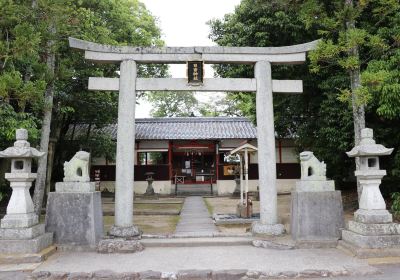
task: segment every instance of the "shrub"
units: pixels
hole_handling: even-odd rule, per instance
[[[396,216],[400,216],[400,192],[395,192],[391,194],[392,202],[391,210]]]

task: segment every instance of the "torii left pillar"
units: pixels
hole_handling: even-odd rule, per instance
[[[109,235],[119,237],[139,237],[141,233],[137,226],[133,225],[133,210],[134,188],[134,165],[135,121],[136,86],[137,68],[135,60],[122,60],[120,67],[118,115],[117,142],[116,165],[115,198],[115,223],[109,231]]]

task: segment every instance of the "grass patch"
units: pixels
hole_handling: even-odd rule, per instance
[[[208,210],[209,214],[212,215],[214,214],[214,208],[210,203],[207,198],[203,198],[204,201]]]
[[[179,222],[179,216],[174,216],[156,215],[150,216],[152,215],[134,215],[134,224],[138,226],[142,230],[144,234],[169,234],[174,233],[178,222]],[[104,233],[106,233],[114,223],[114,216],[103,216],[104,228]]]
[[[140,204],[136,203],[135,205],[134,203],[134,210],[141,210],[156,211],[160,212],[167,211],[180,211],[182,207],[182,204],[151,204],[153,203]]]

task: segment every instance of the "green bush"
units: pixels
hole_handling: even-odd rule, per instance
[[[400,192],[395,192],[391,194],[392,202],[391,210],[396,216],[400,216]]]

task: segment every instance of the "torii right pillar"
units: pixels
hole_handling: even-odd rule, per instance
[[[279,235],[285,232],[284,224],[278,224],[277,204],[276,169],[275,139],[272,87],[271,63],[267,61],[258,61],[255,66],[255,76],[257,84],[256,97],[257,138],[258,144],[259,185],[260,207],[260,220],[252,224],[252,230],[253,234],[270,235]]]

